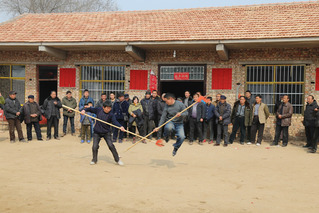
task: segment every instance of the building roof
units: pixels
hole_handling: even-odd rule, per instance
[[[125,42],[174,41],[195,41],[218,40],[247,39],[301,38],[319,37],[319,1],[312,1],[310,2],[300,2],[244,6],[228,7],[220,7],[189,9],[140,11],[81,13],[26,14],[4,23],[0,25],[0,42],[112,42]]]

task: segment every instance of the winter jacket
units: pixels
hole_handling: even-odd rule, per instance
[[[31,114],[30,103],[29,101],[25,103],[21,109],[21,114],[23,117],[25,123],[27,124],[31,123]],[[42,119],[42,115],[40,107],[35,101],[34,103],[36,104],[37,108],[38,121],[41,121]]]
[[[4,109],[4,113],[6,117],[6,119],[13,119],[17,117],[16,114],[18,112],[20,112],[21,107],[20,103],[18,99],[11,99],[9,96],[5,101]]]
[[[55,110],[55,114],[59,120],[60,118],[60,109],[62,106],[62,104],[59,98],[57,96],[54,100],[50,95],[44,102],[43,104],[43,108],[45,111],[44,113],[46,118],[49,119],[51,118],[53,111],[51,110]],[[58,102],[57,103],[55,106],[54,101]]]
[[[191,105],[193,102],[193,98],[190,96],[187,101],[187,106],[185,104],[186,96],[183,100],[183,102],[186,107],[187,107]]]
[[[214,119],[215,113],[214,115],[215,107],[213,104],[208,105],[207,103],[205,106],[206,112],[205,121],[210,121],[208,120]]]
[[[245,104],[244,116],[245,118],[245,126],[249,126],[252,121],[251,122],[252,117],[251,114],[252,112],[249,102],[246,101]],[[236,101],[233,108],[231,116],[231,123],[234,124],[235,120],[239,105],[240,105],[240,101]]]
[[[262,103],[261,103],[258,110],[258,115],[260,124],[265,124],[267,119],[268,119],[270,114],[269,111],[268,106],[266,104]],[[256,103],[252,106],[251,120],[250,127],[251,125],[253,120],[255,109],[255,107]]]
[[[164,108],[166,104],[166,102],[162,100],[160,101],[159,102],[158,100],[157,105],[158,119],[160,119],[163,112]]]
[[[105,113],[103,109],[104,108],[96,108],[90,107],[92,108],[86,108],[85,111],[88,112],[94,113],[98,119],[102,120],[117,126],[120,127],[121,127],[121,125],[116,119],[112,111],[108,113]],[[109,125],[101,122],[97,120],[95,125],[94,128],[94,133],[101,134],[106,134],[111,132],[111,129]]]
[[[62,105],[68,106],[69,107],[73,109],[75,109],[77,107],[77,103],[75,98],[71,97],[71,99],[69,99],[66,97],[65,96],[62,100]],[[75,112],[73,110],[72,112],[68,112],[68,109],[64,108],[63,109],[63,115],[70,117],[74,117],[75,116]]]
[[[281,121],[281,126],[290,126],[291,124],[291,119],[293,112],[293,107],[289,102],[285,104],[283,103],[280,105],[276,113],[277,120],[279,119],[278,117],[280,114],[282,108],[283,108]]]
[[[219,117],[222,116],[222,124],[225,125],[229,125],[231,122],[231,105],[226,102],[225,101],[226,106],[224,111],[222,115],[220,111],[221,102],[219,102],[216,107],[215,109],[216,123],[219,123]]]
[[[112,111],[115,116],[117,120],[124,120],[124,115],[128,116],[128,110],[129,106],[128,102],[124,101],[120,102],[121,101],[116,101],[113,106]]]
[[[103,103],[107,100],[103,101],[102,99],[100,99],[95,106],[95,107],[100,108],[98,107],[103,108]]]
[[[196,118],[197,122],[200,122],[200,119],[203,119],[204,120],[206,116],[206,109],[205,104],[201,101],[199,102],[198,102],[196,111],[197,115]],[[192,117],[192,113],[194,106],[193,106],[189,108],[188,111],[188,118],[190,119]],[[192,105],[194,103],[193,101]]]
[[[130,104],[128,111],[128,113],[131,119],[132,117],[132,115],[130,114],[134,113],[136,115],[134,112],[138,110],[140,110],[142,114],[142,118],[141,116],[140,120],[143,120],[143,108],[141,104],[142,103],[137,103],[136,106],[133,102],[132,104]],[[136,121],[132,122],[132,126],[136,126],[136,122],[134,122]]]
[[[304,112],[304,118],[303,122],[304,126],[315,126],[316,116],[316,112],[314,111],[318,106],[316,100],[314,100],[312,104],[307,103],[306,108]]]
[[[149,120],[154,120],[155,117],[154,113],[156,109],[155,108],[154,100],[151,99],[151,98],[147,100],[146,98],[145,98],[140,101],[142,102],[140,102],[143,108],[144,119],[146,117],[148,117]]]
[[[89,103],[87,102],[92,102],[92,103],[94,107],[94,100],[90,97],[89,96],[86,102],[84,95],[80,100],[79,105],[79,109],[83,108],[85,104]]]

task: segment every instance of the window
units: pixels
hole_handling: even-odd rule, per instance
[[[160,69],[160,79],[163,80],[174,80],[174,73],[189,73],[189,80],[204,80],[204,66],[161,66]]]
[[[247,75],[246,88],[252,92],[253,98],[258,94],[262,95],[263,102],[267,104],[271,113],[275,113],[274,110],[276,103],[280,102],[280,96],[287,94],[290,98],[290,102],[293,106],[295,114],[302,114],[303,110],[304,102],[304,78],[305,66],[301,65],[296,66],[294,65],[270,65],[268,66],[247,66]]]
[[[25,100],[25,66],[19,65],[0,65],[0,91],[3,97],[8,97],[9,91],[13,90],[17,92],[17,98],[22,104]]]
[[[117,94],[121,92],[123,93],[125,89],[125,66],[81,66],[80,94],[82,96],[83,91],[87,88],[90,92],[90,95],[96,103],[100,98],[102,92],[107,93],[108,97],[111,92]]]

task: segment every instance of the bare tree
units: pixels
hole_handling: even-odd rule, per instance
[[[4,11],[15,16],[20,15],[26,13],[54,13],[75,12],[88,12],[111,11],[115,11],[119,10],[116,0],[0,0],[0,8]]]

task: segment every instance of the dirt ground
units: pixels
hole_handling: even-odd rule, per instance
[[[115,143],[125,165],[123,167],[116,165],[104,141],[101,142],[98,164],[93,166],[89,164],[91,160],[91,144],[80,144],[78,137],[66,136],[59,141],[39,142],[35,140],[29,143],[10,144],[7,133],[0,133],[0,212],[66,212],[70,213],[87,212],[167,212],[228,212],[318,212],[319,198],[319,154],[307,154],[303,148],[291,145],[285,148],[279,147],[269,147],[268,143],[263,143],[261,147],[235,144],[228,147],[215,147],[206,143],[202,146],[195,144],[191,146],[185,142],[176,156],[172,157],[172,140],[162,148],[157,147],[153,143],[139,144],[129,151],[124,151],[132,144],[129,140],[121,144]]]

